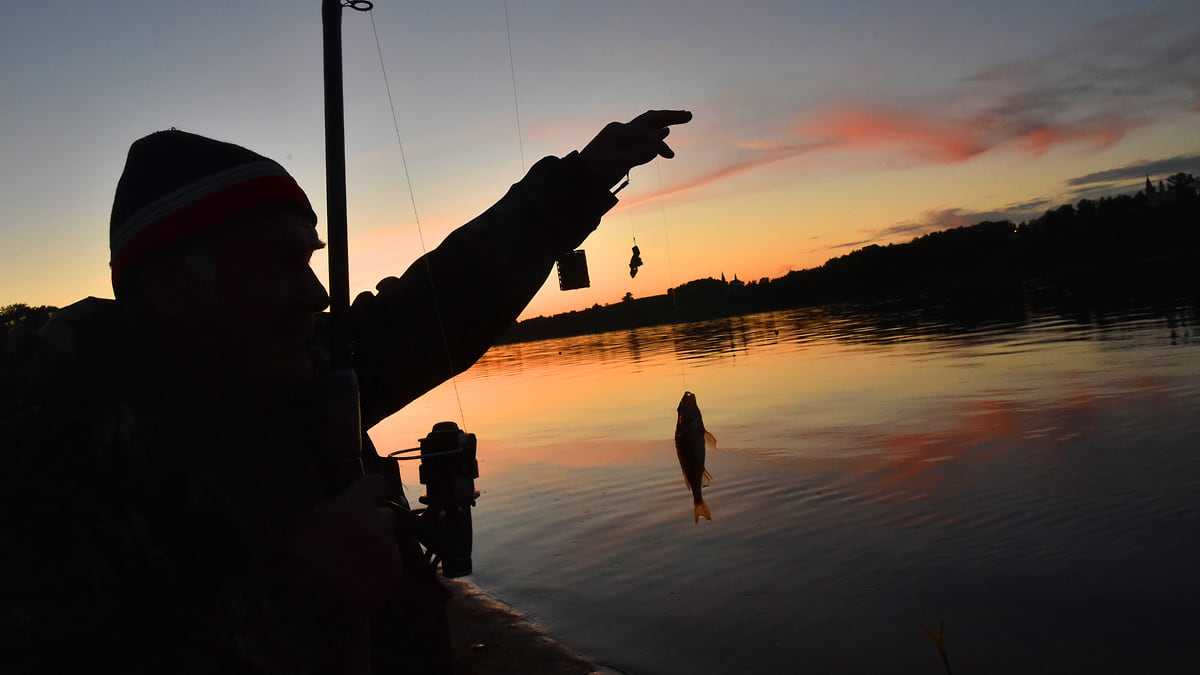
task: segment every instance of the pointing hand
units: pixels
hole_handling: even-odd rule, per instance
[[[650,110],[625,123],[613,122],[605,126],[580,153],[589,181],[599,188],[609,189],[624,177],[632,168],[646,163],[660,155],[665,158],[673,158],[676,153],[663,141],[669,134],[671,125],[686,123],[692,119],[692,112],[677,110]]]

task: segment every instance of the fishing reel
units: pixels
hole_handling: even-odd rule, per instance
[[[402,505],[394,504],[397,517],[427,550],[433,568],[440,562],[443,575],[448,578],[457,578],[471,574],[473,537],[471,510],[480,494],[473,481],[479,475],[476,454],[476,435],[462,431],[453,421],[436,423],[427,436],[419,440],[419,447],[396,451],[388,454],[387,459],[395,461],[420,460],[420,481],[428,491],[418,499],[425,507],[411,510]]]

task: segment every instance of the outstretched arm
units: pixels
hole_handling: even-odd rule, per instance
[[[609,191],[629,170],[658,156],[673,157],[674,153],[665,142],[670,126],[688,122],[692,113],[684,111],[648,111],[628,122],[607,124],[583,150],[561,158],[545,157],[497,203],[475,219],[451,233],[442,244],[412,265],[400,278],[390,277],[377,284],[377,294],[363,293],[356,298],[352,308],[356,326],[356,364],[361,387],[364,425],[372,426],[427,391],[473,364],[510,326],[545,281],[556,258],[580,245],[617,201]]]

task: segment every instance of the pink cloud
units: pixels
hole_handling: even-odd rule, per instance
[[[910,151],[917,155],[938,163],[951,163],[964,161],[989,148],[985,142],[986,132],[978,120],[943,118],[924,113],[901,112],[884,109],[872,109],[864,107],[845,107],[828,110],[792,128],[795,134],[828,140],[833,146],[850,150],[865,151],[894,148]]]
[[[921,111],[900,111],[882,107],[857,106],[834,108],[819,113],[793,126],[791,133],[805,137],[821,139],[834,148],[852,151],[900,150],[932,163],[947,164],[962,162],[993,149],[1005,146],[1013,146],[1040,156],[1055,146],[1085,143],[1103,150],[1119,141],[1136,123],[1120,119],[1082,122],[1075,124],[1039,123],[1032,124],[992,114],[956,117]]]
[[[1108,148],[1120,140],[1134,125],[1126,122],[1115,121],[1075,127],[1063,125],[1047,125],[1027,131],[1015,139],[1019,145],[1031,151],[1036,155],[1042,155],[1055,145],[1077,143],[1088,143],[1099,149]]]
[[[930,110],[900,109],[883,105],[859,105],[833,106],[807,116],[791,126],[781,137],[731,141],[736,152],[730,153],[723,164],[672,188],[627,204],[634,206],[681,194],[792,158],[828,151],[859,153],[885,152],[900,153],[911,164],[957,164],[998,148],[1006,148],[1039,156],[1056,147],[1083,144],[1099,150],[1110,147],[1139,123],[1118,118],[1086,120],[1076,123],[1034,122],[1025,115],[993,110],[975,114],[956,116]]]

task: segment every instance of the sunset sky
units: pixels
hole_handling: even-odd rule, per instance
[[[619,204],[586,243],[593,288],[563,293],[549,283],[525,313],[530,317],[654,294],[700,276],[776,277],[871,243],[901,242],[924,232],[1000,217],[1023,221],[1059,204],[1127,189],[1181,170],[1200,174],[1200,14],[1193,0],[1088,0],[988,3],[911,0],[904,2],[577,2],[508,0],[512,71],[503,2],[380,2],[373,12],[409,174],[406,178],[369,14],[344,11],[352,290],[369,290],[381,277],[399,273],[420,254],[415,212],[429,247],[489,206],[539,157],[579,149],[608,121],[629,119],[647,108],[685,108],[696,116],[669,139],[679,156],[635,169]],[[325,222],[320,2],[289,0],[129,1],[8,3],[0,40],[0,302],[64,305],[86,295],[110,297],[107,230],[113,192],[130,142],[152,131],[174,127],[241,144],[281,162],[297,177]],[[629,279],[627,265],[634,236],[646,263],[636,279]]]

